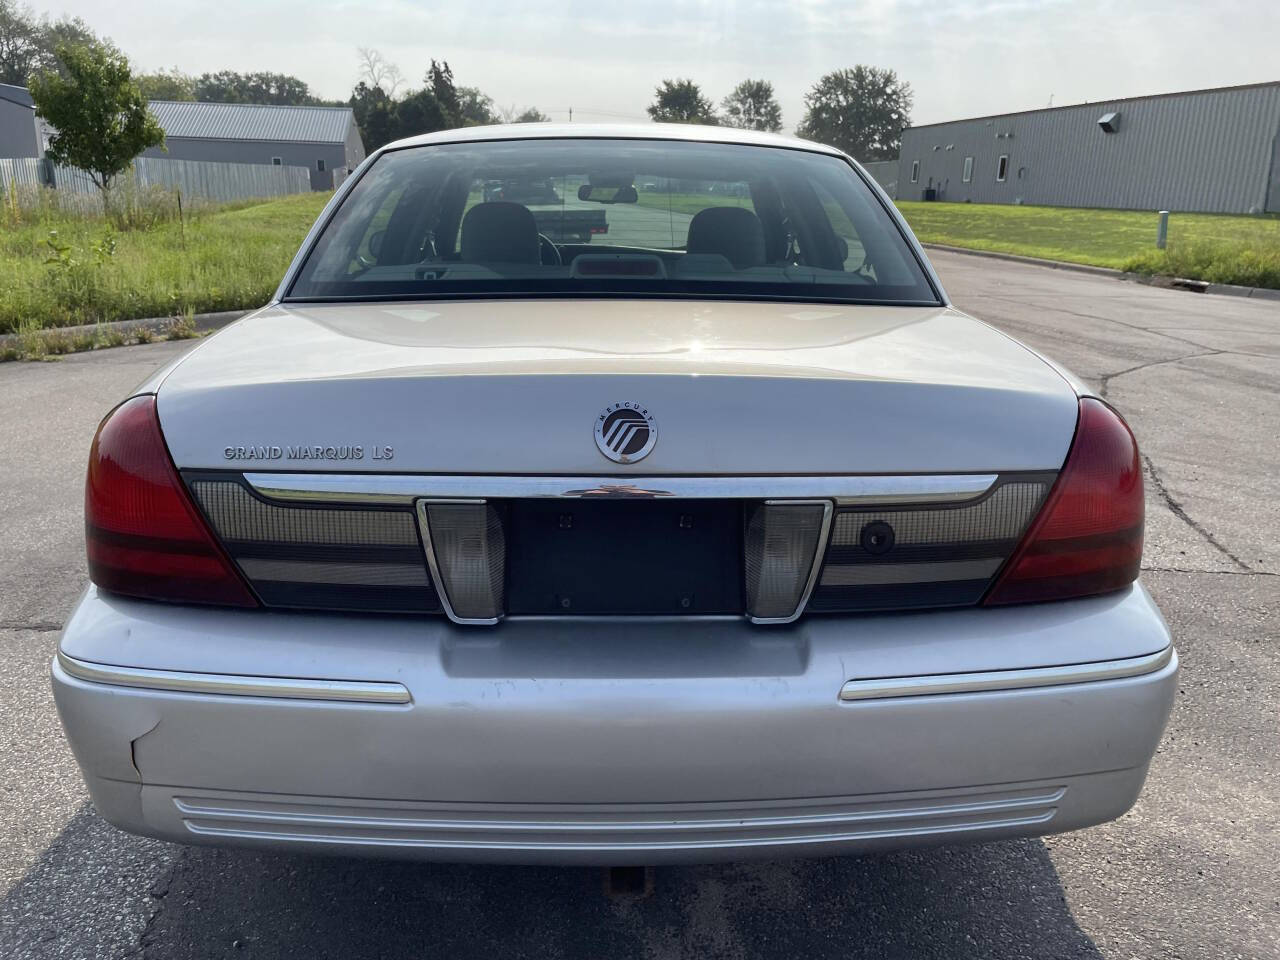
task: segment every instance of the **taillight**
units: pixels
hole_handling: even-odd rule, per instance
[[[191,502],[171,460],[161,432],[154,396],[139,396],[120,405],[101,423],[92,445],[86,482],[85,509],[88,565],[91,580],[105,590],[136,597],[167,601],[256,607],[256,601],[220,549]]]
[[[1125,421],[1101,400],[1081,399],[1076,433],[1064,467],[1039,514],[984,602],[989,605],[1064,599],[1108,592],[1125,587],[1138,577],[1141,560],[1144,516],[1144,488],[1137,444]]]

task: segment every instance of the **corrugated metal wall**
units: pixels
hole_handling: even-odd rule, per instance
[[[265,198],[311,191],[310,172],[305,167],[237,164],[139,157],[134,163],[131,175],[138,188],[157,186],[180,190],[184,197],[226,202],[252,198]],[[0,159],[0,193],[7,191],[12,183],[20,187],[55,186],[61,193],[86,198],[91,206],[99,202],[97,188],[86,173],[75,168],[55,166],[37,158]],[[69,198],[68,206],[83,207],[85,203]],[[53,183],[48,182],[51,170]]]
[[[911,128],[904,131],[898,169],[898,199],[919,200],[926,189],[936,189],[939,200],[1139,209],[1247,213],[1267,209],[1269,181],[1280,128],[1280,83],[1266,85],[1105,102]],[[1096,121],[1108,111],[1120,113],[1118,133],[1106,134]],[[1005,182],[996,180],[1000,155],[1009,156]],[[964,180],[965,159],[972,157],[971,181]],[[913,183],[913,164],[919,163]]]

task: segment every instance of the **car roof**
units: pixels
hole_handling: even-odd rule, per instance
[[[438,131],[393,142],[381,149],[388,150],[449,143],[537,139],[645,139],[783,147],[840,156],[842,152],[830,146],[783,135],[723,126],[656,123],[548,123],[544,122],[467,127]]]

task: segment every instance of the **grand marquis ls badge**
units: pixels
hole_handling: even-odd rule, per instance
[[[642,405],[632,402],[611,403],[598,415],[594,429],[596,443],[601,452],[609,459],[622,464],[633,463],[647,456],[656,444],[657,426],[652,414]]]

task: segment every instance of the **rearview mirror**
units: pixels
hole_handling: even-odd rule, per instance
[[[579,187],[577,195],[579,200],[605,204],[626,203],[638,203],[638,192],[632,184],[618,187],[602,186],[594,186],[587,183]]]

